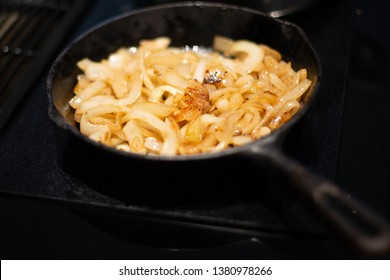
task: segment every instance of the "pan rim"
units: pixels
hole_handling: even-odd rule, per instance
[[[78,138],[97,148],[121,157],[155,161],[192,161],[213,159],[255,151],[262,147],[273,147],[295,124],[306,112],[311,105],[318,94],[321,82],[322,74],[322,68],[320,59],[315,49],[306,34],[300,26],[287,20],[273,17],[268,14],[255,9],[239,5],[216,2],[188,1],[182,2],[159,4],[128,11],[108,18],[89,28],[77,36],[61,51],[52,64],[49,71],[46,84],[46,91],[49,103],[48,115],[52,122],[61,129],[69,131]],[[61,121],[55,116],[60,114],[54,105],[53,96],[53,82],[58,66],[70,49],[82,40],[86,36],[113,22],[135,15],[146,13],[158,10],[177,8],[179,7],[212,8],[235,10],[257,15],[284,26],[287,26],[297,31],[304,42],[309,48],[314,57],[317,72],[316,81],[310,97],[294,116],[280,127],[270,133],[271,134],[240,146],[228,148],[218,152],[202,153],[190,155],[176,155],[172,156],[164,155],[140,154],[121,151],[95,141],[82,134],[78,129],[65,122]]]

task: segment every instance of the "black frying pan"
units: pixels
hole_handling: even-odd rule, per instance
[[[225,168],[227,175],[230,170],[239,169],[242,162],[253,162],[260,170],[270,166],[288,179],[295,188],[304,195],[304,199],[317,209],[337,229],[362,252],[376,254],[387,254],[390,249],[390,228],[384,220],[357,201],[343,193],[340,188],[312,173],[282,152],[281,146],[285,135],[305,113],[318,93],[321,77],[321,65],[316,53],[302,30],[292,23],[272,18],[257,11],[241,7],[214,3],[191,2],[157,6],[129,13],[109,20],[92,29],[77,39],[60,54],[51,69],[48,79],[47,88],[49,100],[49,115],[60,131],[73,136],[94,150],[95,162],[100,160],[109,162],[109,166],[117,165],[124,169],[124,173],[131,178],[130,168],[126,172],[126,166],[137,167],[137,171],[153,170],[153,174],[159,173],[166,174],[173,171],[193,177],[194,171],[201,170],[202,176],[212,176],[215,169]],[[192,45],[211,46],[213,39],[216,34],[236,39],[244,39],[267,44],[281,52],[284,58],[298,68],[306,68],[313,83],[301,109],[289,122],[266,137],[249,144],[216,153],[170,157],[164,156],[153,156],[125,153],[99,144],[89,139],[80,133],[75,124],[72,113],[67,105],[72,96],[76,78],[80,71],[76,66],[77,61],[85,57],[95,60],[100,60],[120,47],[138,45],[140,39],[150,39],[165,35],[172,39],[172,44],[177,46]],[[108,177],[112,176],[109,170],[105,170]]]

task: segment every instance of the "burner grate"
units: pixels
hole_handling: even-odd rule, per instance
[[[29,90],[41,72],[48,62],[51,56],[62,41],[72,25],[76,21],[87,6],[88,1],[62,0],[11,0],[0,2],[0,129],[2,129],[18,104]]]

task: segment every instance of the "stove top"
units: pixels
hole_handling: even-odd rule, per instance
[[[211,190],[207,185],[197,188],[196,183],[187,189],[167,188],[163,190],[138,188],[129,192],[130,197],[125,199],[103,191],[98,185],[81,179],[69,169],[63,154],[58,161],[54,127],[48,118],[45,84],[50,64],[46,66],[37,83],[25,97],[0,133],[0,203],[2,219],[0,249],[5,258],[211,258],[221,259],[232,258],[357,258],[361,256],[335,234],[286,186],[260,188],[255,190],[249,187],[229,188],[217,187]],[[358,198],[386,218],[390,218],[389,209],[390,193],[388,187],[388,142],[379,126],[390,119],[386,103],[388,91],[388,52],[384,44],[388,44],[388,40],[378,27],[374,35],[365,24],[374,17],[372,7],[363,1],[355,1],[353,5],[347,1],[319,1],[309,7],[282,17],[299,25],[305,31],[319,54],[323,69],[321,91],[316,101],[301,121],[287,136],[284,147],[285,152],[310,170],[337,183],[351,195]],[[107,1],[93,1],[72,32],[65,38],[68,42],[98,22],[130,10],[166,1],[131,1],[115,0],[108,5]],[[247,7],[261,9],[252,1],[245,1]]]

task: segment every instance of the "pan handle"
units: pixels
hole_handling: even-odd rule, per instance
[[[390,227],[388,222],[359,201],[343,192],[340,188],[333,183],[315,174],[307,169],[295,160],[283,154],[278,150],[273,147],[266,149],[256,147],[251,150],[250,158],[257,164],[264,166],[264,159],[286,175],[296,189],[298,191],[307,198],[313,207],[328,220],[335,229],[345,238],[352,243],[353,247],[366,256],[375,257],[386,256],[390,256]],[[254,152],[257,156],[253,156]]]

